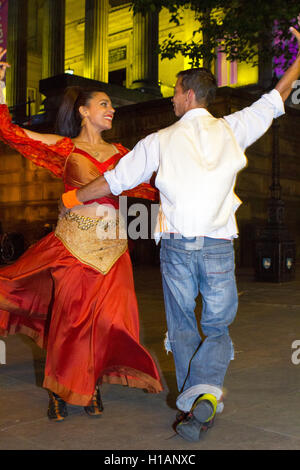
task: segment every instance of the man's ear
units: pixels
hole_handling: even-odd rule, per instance
[[[193,104],[195,100],[195,94],[194,90],[190,89],[187,92],[187,101],[189,104]]]

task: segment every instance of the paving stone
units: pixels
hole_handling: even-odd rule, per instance
[[[48,401],[47,393],[42,387],[45,354],[29,339],[20,335],[5,338],[7,357],[7,365],[0,365],[0,449],[55,450],[102,450],[102,459],[112,451],[133,449],[142,450],[148,455],[157,450],[197,452],[203,450],[300,450],[300,417],[298,411],[300,403],[300,366],[292,362],[293,342],[300,339],[300,275],[294,282],[278,284],[254,282],[252,272],[244,271],[238,272],[239,308],[237,317],[230,329],[235,348],[235,359],[231,362],[225,381],[225,407],[223,413],[216,416],[215,425],[196,443],[186,442],[174,433],[172,427],[176,412],[177,385],[172,354],[166,354],[163,343],[166,330],[166,326],[159,268],[140,266],[134,269],[137,297],[140,309],[141,341],[154,357],[161,372],[164,391],[157,395],[146,393],[141,390],[107,384],[101,386],[105,410],[99,420],[88,417],[81,407],[68,406],[70,416],[62,423],[51,423],[46,416]],[[201,315],[201,301],[197,308],[197,315]]]

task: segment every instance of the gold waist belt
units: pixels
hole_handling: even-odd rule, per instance
[[[114,264],[127,249],[127,239],[117,239],[120,227],[119,218],[113,219],[101,219],[81,216],[70,211],[63,218],[59,219],[56,227],[55,234],[73,256],[83,263],[90,266],[99,271],[103,274],[107,274]]]

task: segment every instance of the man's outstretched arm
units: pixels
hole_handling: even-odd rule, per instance
[[[229,124],[235,135],[240,146],[244,150],[251,145],[258,139],[268,130],[272,123],[273,119],[278,117],[284,114],[284,103],[293,89],[293,85],[300,75],[300,56],[298,52],[297,58],[288,69],[272,91],[265,94],[251,105],[224,117]],[[296,37],[298,44],[298,50],[300,50],[300,32],[291,27],[291,33]]]
[[[104,177],[100,176],[80,189],[77,189],[64,193],[61,198],[59,205],[59,217],[63,217],[67,211],[67,210],[79,205],[80,205],[89,200],[96,199],[103,197],[111,193],[110,187]]]
[[[85,202],[89,200],[101,198],[110,194],[111,194],[111,191],[109,186],[106,180],[103,176],[98,177],[98,178],[79,189],[78,189],[76,194],[79,201],[81,202]]]
[[[148,136],[137,143],[134,149],[122,158],[114,169],[105,173],[105,177],[101,176],[79,189],[67,192],[63,194],[62,199],[64,206],[60,205],[60,212],[62,216],[66,208],[71,208],[87,201],[101,198],[110,194],[119,195],[125,190],[133,188],[137,186],[141,183],[148,180],[157,169],[159,164],[159,142],[157,133],[153,133]]]

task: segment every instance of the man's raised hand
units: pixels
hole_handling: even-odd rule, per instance
[[[290,27],[290,30],[292,34],[293,34],[296,39],[298,43],[298,56],[300,53],[300,33],[296,28],[292,27]],[[297,18],[298,22],[299,27],[300,25],[300,13]]]

